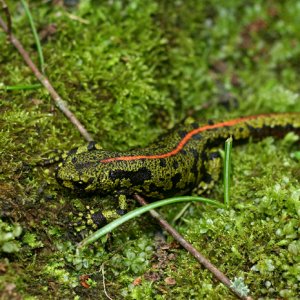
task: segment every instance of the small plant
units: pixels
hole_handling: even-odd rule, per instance
[[[135,273],[140,273],[144,272],[149,265],[149,260],[152,254],[153,249],[147,240],[141,239],[141,240],[138,244],[137,248],[130,247],[124,250],[125,257],[124,260],[124,264]]]
[[[0,248],[2,252],[11,253],[18,252],[20,249],[20,242],[16,241],[15,239],[19,237],[22,233],[22,229],[20,225],[18,224],[9,224],[5,222],[4,222],[0,219]]]
[[[241,296],[247,296],[250,290],[249,290],[248,286],[244,283],[244,279],[241,277],[235,277],[235,278],[232,283],[231,287],[235,289]]]

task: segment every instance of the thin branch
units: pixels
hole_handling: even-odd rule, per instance
[[[228,288],[240,299],[246,300],[250,300],[253,298],[243,296],[239,294],[236,290],[231,287],[232,283],[228,277],[223,273],[206,258],[200,253],[188,242],[165,220],[154,210],[150,210],[151,216],[156,219],[161,226],[179,243],[191,254],[195,257],[197,261],[201,264],[207,269],[221,282]],[[134,198],[143,206],[148,204],[140,195],[135,195]]]
[[[74,125],[75,125],[81,134],[88,142],[93,140],[93,139],[86,129],[69,109],[66,102],[63,100],[52,86],[47,77],[42,74],[35,65],[31,59],[29,55],[17,38],[13,34],[9,34],[9,28],[0,16],[0,25],[3,29],[9,36],[10,41],[17,49],[29,67],[37,78],[49,92],[56,105],[65,115],[70,121]]]
[[[102,271],[103,287],[104,292],[106,296],[109,300],[113,300],[108,294],[106,289],[105,278],[104,264],[102,264],[100,268],[101,272]]]
[[[12,25],[11,16],[7,5],[5,1],[6,0],[0,0],[1,5],[2,3],[2,8],[6,16],[7,22],[7,34],[10,36],[12,33]]]

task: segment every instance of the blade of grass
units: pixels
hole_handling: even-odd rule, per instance
[[[177,220],[181,219],[181,218],[187,210],[190,207],[191,203],[187,203],[173,219],[171,222],[172,225],[174,225]]]
[[[148,205],[140,207],[111,222],[93,233],[89,236],[80,242],[77,246],[77,248],[81,248],[87,245],[92,243],[101,237],[127,221],[136,217],[155,208],[175,203],[182,202],[195,201],[213,205],[221,208],[225,208],[224,204],[221,203],[215,200],[208,199],[203,197],[185,196],[181,196],[154,202]]]
[[[225,148],[224,167],[223,175],[224,189],[224,203],[227,209],[228,208],[230,207],[230,181],[231,163],[231,159],[232,141],[232,136],[225,141]]]
[[[32,16],[30,10],[26,1],[25,0],[21,0],[23,6],[26,14],[29,20],[30,24],[33,34],[37,48],[40,64],[40,68],[43,74],[44,74],[44,59],[42,49],[40,42],[39,37],[36,30]]]
[[[38,83],[39,84],[23,85],[7,86],[1,86],[0,84],[0,90],[6,90],[4,91],[15,90],[26,90],[37,89],[41,87],[42,87],[42,85]]]

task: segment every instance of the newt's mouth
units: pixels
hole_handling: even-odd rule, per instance
[[[67,188],[73,190],[75,193],[84,191],[85,192],[90,192],[89,188],[87,187],[91,186],[87,183],[82,181],[76,182],[69,180],[65,180],[58,178],[57,177],[57,182],[62,186]]]
[[[59,184],[60,185],[70,189],[73,189],[74,191],[74,186],[73,182],[69,180],[65,180],[56,175],[56,179]]]
[[[61,180],[61,183],[59,183],[63,186],[67,188],[75,190],[74,189],[76,188],[73,183],[72,181],[66,180]]]

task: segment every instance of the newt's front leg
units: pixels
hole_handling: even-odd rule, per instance
[[[128,204],[127,203],[127,196],[121,192],[116,192],[114,196],[118,203],[118,207],[115,209],[108,209],[101,211],[96,212],[92,211],[90,211],[87,217],[87,223],[91,225],[96,228],[98,228],[118,218],[126,213]]]

